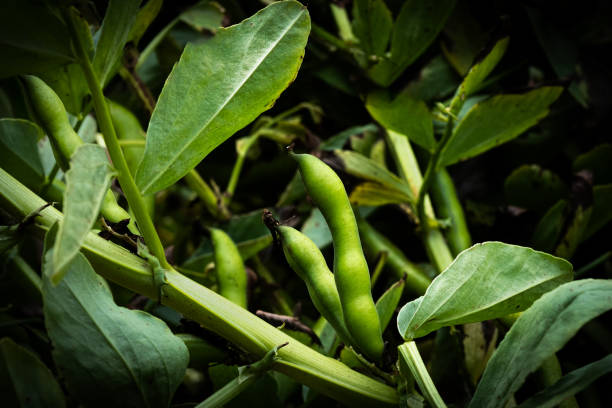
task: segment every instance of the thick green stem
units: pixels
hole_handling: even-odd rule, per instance
[[[140,192],[133,179],[117,138],[110,114],[109,108],[104,97],[101,86],[94,69],[76,28],[74,10],[68,9],[66,14],[68,25],[76,52],[91,93],[94,107],[100,128],[104,136],[104,140],[113,164],[117,171],[117,177],[129,204],[131,210],[134,214],[139,228],[143,235],[146,243],[152,253],[157,257],[164,268],[171,268],[166,259],[163,246],[148,212],[145,200]]]
[[[409,368],[421,391],[432,407],[441,408],[446,408],[445,404],[438,392],[427,370],[414,341],[408,341],[398,347],[401,358],[403,358]]]
[[[401,176],[410,186],[416,197],[421,189],[423,181],[420,169],[414,153],[406,136],[387,129],[387,135],[390,147]],[[442,233],[436,228],[429,228],[423,227],[423,239],[429,258],[439,272],[443,271],[454,259]],[[424,211],[427,219],[435,219],[435,214],[428,195],[423,196]]]
[[[338,33],[341,39],[349,43],[357,43],[358,40],[353,33],[351,23],[347,13],[346,8],[333,3],[331,3],[330,8],[335,21],[338,28]]]
[[[258,357],[263,357],[270,349],[289,341],[288,346],[278,350],[279,360],[274,364],[274,369],[290,376],[296,380],[348,404],[375,406],[395,405],[399,402],[396,391],[390,387],[352,370],[336,360],[324,356],[290,337],[244,309],[170,268],[167,273],[168,285],[164,286],[164,303],[242,348]],[[150,268],[146,261],[93,233],[89,233],[81,249],[96,271],[104,277],[135,292],[151,297],[156,295]],[[4,170],[0,168],[0,206],[13,215],[23,217],[44,205],[44,201],[20,183]],[[51,207],[47,207],[36,218],[36,227],[45,231],[62,218],[62,213]]]
[[[450,220],[450,226],[443,231],[445,235],[453,253],[455,256],[460,252],[468,248],[472,245],[471,237],[466,222],[463,208],[458,198],[456,190],[452,179],[446,169],[441,169],[434,177],[433,183],[431,187],[431,194],[439,217]]]
[[[210,213],[217,218],[223,220],[229,219],[231,215],[224,204],[220,201],[215,193],[194,168],[188,173],[183,178],[190,188],[192,188],[203,202]]]
[[[416,207],[421,227],[425,230],[430,228],[425,209],[425,198],[436,174],[438,170],[439,159],[442,151],[451,137],[454,124],[454,120],[452,116],[450,116],[446,126],[445,132],[442,138],[438,143],[432,155],[429,160],[427,168],[421,185],[419,189]]]

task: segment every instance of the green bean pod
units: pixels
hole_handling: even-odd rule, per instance
[[[321,315],[329,322],[343,342],[347,344],[354,344],[344,321],[342,307],[332,272],[330,271],[320,250],[312,240],[302,233],[293,228],[286,226],[278,226],[277,230],[279,234],[285,256],[290,266],[306,284],[312,302]]]
[[[359,350],[371,359],[380,361],[384,347],[380,323],[371,292],[370,275],[361,244],[356,220],[342,181],[332,169],[316,157],[306,154],[292,154],[298,163],[304,184],[309,195],[324,216],[332,234],[334,250],[334,276],[341,302],[346,325]]]
[[[79,146],[84,143],[71,126],[64,106],[57,94],[40,78],[26,74],[23,78],[26,85],[34,111],[50,140],[56,161],[63,171],[68,171],[71,157]],[[101,212],[107,220],[115,223],[131,217],[123,208],[118,205],[110,189],[104,198],[101,208]]]
[[[223,231],[219,229],[210,228],[210,235],[214,251],[215,271],[217,278],[219,289],[221,295],[244,308],[247,308],[247,276],[244,264],[238,249],[232,239]]]

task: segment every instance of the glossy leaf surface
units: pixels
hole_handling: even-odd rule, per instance
[[[192,169],[209,153],[220,144],[263,112],[271,107],[280,94],[297,75],[310,29],[310,19],[306,8],[296,1],[274,3],[241,23],[219,31],[213,39],[200,44],[188,44],[179,61],[172,71],[163,89],[149,125],[144,156],[136,174],[136,182],[142,193],[152,193],[171,185]]]
[[[403,337],[410,340],[427,334],[444,326],[488,320],[524,310],[543,294],[572,278],[572,265],[566,261],[548,254],[523,247],[496,242],[486,242],[474,246],[460,253],[450,266],[434,279],[423,296],[405,305],[398,316],[398,329]]]
[[[534,371],[551,355],[560,349],[585,323],[612,308],[612,281],[587,279],[567,283],[544,295],[519,317],[502,341],[487,366],[469,407],[501,407],[522,384],[528,374]]]
[[[118,307],[113,300],[112,294],[103,278],[96,274],[84,256],[80,252],[68,266],[69,271],[62,281],[56,286],[50,282],[49,273],[52,269],[53,250],[48,250],[45,256],[43,285],[44,311],[48,333],[54,345],[54,360],[65,379],[69,390],[83,405],[91,407],[126,406],[167,407],[175,390],[183,379],[189,358],[188,352],[183,342],[171,332],[163,322],[145,312]]]
[[[455,128],[452,137],[441,153],[440,164],[446,166],[476,156],[494,147],[509,141],[518,136],[548,114],[550,105],[561,95],[562,87],[543,87],[524,94],[516,95],[499,95],[486,100],[475,105]]]

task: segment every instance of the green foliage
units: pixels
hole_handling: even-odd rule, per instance
[[[187,7],[159,0],[59,1],[7,0],[0,15],[0,357],[0,386],[5,406],[132,406],[136,407],[203,406],[333,406],[338,402],[355,406],[445,407],[606,405],[611,361],[610,305],[612,193],[608,116],[610,77],[599,61],[610,36],[608,8],[556,5],[554,13],[533,1],[525,8],[480,2],[476,8],[459,1],[371,0],[299,3],[293,0],[254,2],[201,0]]]
[[[297,2],[280,2],[269,7],[242,23],[220,31],[211,41],[198,45],[189,44],[170,76],[159,100],[147,131],[148,136],[144,156],[136,174],[137,185],[143,193],[152,193],[171,185],[193,168],[212,150],[271,106],[281,93],[295,77],[301,62],[310,25],[310,21],[307,10]]]
[[[97,219],[102,203],[107,192],[112,178],[111,168],[103,148],[99,146],[88,144],[84,144],[77,149],[70,161],[70,169],[66,174],[66,188],[63,201],[64,207],[64,218],[59,224],[57,240],[54,247],[53,256],[53,263],[49,265],[49,276],[53,283],[57,284],[65,274],[73,258],[78,254],[87,234]]]
[[[167,407],[185,372],[189,357],[186,347],[180,339],[174,336],[162,321],[142,311],[125,309],[116,305],[106,282],[96,274],[83,255],[78,254],[70,264],[66,275],[56,287],[51,281],[55,249],[50,249],[55,228],[47,236],[43,282],[44,312],[49,335],[54,344],[54,359],[66,380],[70,393],[88,406],[129,405],[155,407]]]
[[[527,309],[541,295],[572,278],[572,266],[565,260],[527,248],[495,242],[489,242],[477,245],[461,253],[449,267],[436,278],[428,288],[425,295],[405,305],[398,316],[398,328],[403,337],[409,340],[426,335],[430,332],[444,326],[481,321],[500,317]]]
[[[578,330],[582,325],[611,308],[612,282],[605,280],[582,280],[565,284],[545,295],[523,314],[517,320],[503,340],[487,366],[469,407],[497,407],[504,404],[523,382],[528,374],[538,368],[544,360],[562,347]]]

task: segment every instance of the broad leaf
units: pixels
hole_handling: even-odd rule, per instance
[[[139,5],[141,0],[110,0],[100,30],[95,53],[93,60],[93,67],[101,84],[106,84],[120,63],[123,55],[124,47],[129,38],[130,33],[138,12]]]
[[[414,201],[412,191],[408,185],[399,178],[378,163],[372,160],[367,157],[355,152],[347,150],[338,150],[334,152],[341,162],[342,170],[347,173],[360,178],[378,183],[388,188],[396,191],[406,196],[407,201]]]
[[[566,342],[573,337],[585,323],[612,308],[612,280],[593,280],[589,279],[571,282],[563,285],[543,296],[518,318],[500,344],[487,366],[469,407],[501,407],[522,384],[529,373],[533,372],[551,355],[561,349]]]
[[[433,133],[433,125],[432,118],[424,102],[414,99],[406,93],[402,93],[394,99],[390,99],[388,94],[381,92],[376,92],[368,95],[366,103],[366,108],[375,120],[385,128],[407,136],[413,142],[432,152],[436,145]]]
[[[43,134],[40,128],[32,122],[22,119],[4,118],[0,120],[0,149],[2,152],[2,159],[0,162],[0,166],[10,173],[24,184],[37,192],[45,179],[44,172],[40,157],[38,153],[37,144]]]
[[[89,93],[89,89],[84,75],[81,66],[75,63],[65,65],[40,73],[39,77],[45,81],[55,92],[59,96],[67,111],[74,115],[80,115],[83,110],[83,100]]]
[[[301,63],[310,27],[310,18],[305,7],[294,1],[285,1],[272,4],[241,23],[219,31],[213,39],[200,44],[188,44],[179,61],[172,71],[161,94],[148,128],[145,152],[136,174],[136,181],[142,193],[152,193],[171,185],[192,169],[217,146],[253,120],[262,112],[270,108],[281,93],[295,77]]]
[[[401,279],[396,282],[388,289],[384,292],[376,302],[376,308],[381,324],[381,330],[384,332],[390,321],[401,299],[405,285],[405,279]]]
[[[355,0],[353,10],[354,17],[353,26],[354,33],[359,40],[359,46],[365,53],[380,56],[384,55],[387,48],[393,25],[393,20],[390,12],[383,0]],[[367,56],[365,61],[367,64]]]
[[[128,41],[132,42],[136,45],[138,45],[139,41],[146,31],[147,29],[155,19],[159,13],[163,4],[163,0],[148,0],[144,6],[139,10],[134,21],[129,34]]]
[[[548,254],[523,247],[496,242],[486,242],[472,247],[460,253],[449,267],[435,278],[423,296],[405,305],[398,316],[398,328],[402,336],[408,340],[423,336],[433,331],[445,326],[482,321],[497,318],[526,309],[543,294],[572,278],[572,265],[566,261]]]
[[[413,62],[426,50],[436,37],[454,8],[455,0],[438,0],[435,5],[417,0],[406,0],[403,5],[393,27],[391,42],[390,57],[385,58],[369,69],[368,74],[378,84],[386,87],[398,78],[407,67]]]
[[[587,387],[594,381],[605,374],[612,372],[612,353],[604,358],[575,370],[567,374],[554,384],[543,390],[519,405],[519,408],[552,408],[557,406],[562,403],[565,399],[573,395]]]
[[[483,82],[501,59],[506,51],[509,41],[508,36],[498,41],[490,52],[480,61],[475,64],[469,71],[459,88],[457,91],[467,97],[477,91]]]
[[[123,406],[168,407],[174,392],[182,381],[189,358],[188,352],[183,342],[171,332],[162,321],[140,310],[131,310],[118,306],[114,303],[112,294],[103,278],[96,274],[84,256],[79,252],[69,266],[69,272],[57,286],[53,285],[49,278],[53,260],[53,250],[48,250],[45,256],[43,287],[45,323],[54,347],[53,352],[54,359],[72,395],[84,406],[93,407]],[[53,228],[48,235],[53,234]]]
[[[5,337],[0,342],[0,395],[2,395],[2,405],[8,407],[38,407],[43,408],[50,407],[56,408],[66,407],[65,398],[59,385],[52,373],[40,360],[34,353],[15,343],[12,339]]]
[[[56,15],[42,2],[31,0],[3,0],[2,5],[2,11],[0,15],[0,55],[2,55],[2,64],[0,64],[0,78],[27,73],[39,73],[69,63],[73,61],[68,32],[66,28]]]
[[[66,175],[66,189],[64,193],[63,207],[64,217],[60,223],[57,241],[54,249],[53,270],[51,278],[55,284],[61,280],[67,270],[67,266],[78,253],[88,233],[96,221],[104,198],[109,188],[112,177],[110,164],[107,158],[105,149],[100,146],[89,144],[84,144],[77,149],[70,161],[70,168]]]
[[[455,128],[450,140],[441,153],[440,165],[445,166],[476,156],[494,147],[504,143],[518,136],[548,114],[550,105],[558,98],[562,91],[561,87],[543,87],[524,94],[516,95],[502,95],[496,96],[475,105]]]

